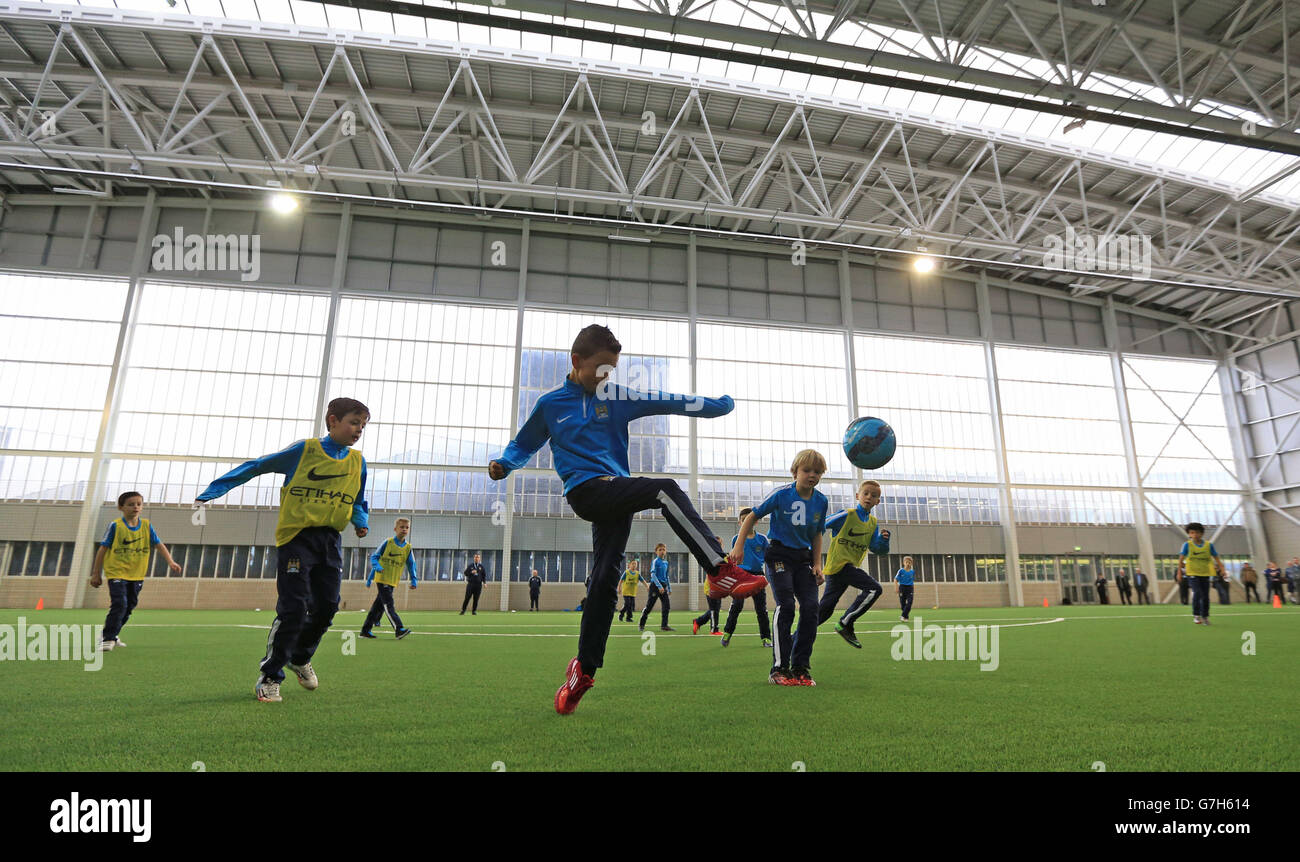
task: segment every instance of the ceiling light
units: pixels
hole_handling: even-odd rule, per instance
[[[298,208],[299,204],[298,200],[292,195],[284,193],[275,193],[270,196],[269,201],[269,206],[276,212],[282,214],[288,214],[293,212]]]

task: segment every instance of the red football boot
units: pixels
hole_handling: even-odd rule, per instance
[[[725,560],[714,575],[707,576],[708,597],[719,599],[729,596],[736,598],[746,598],[764,589],[767,584],[766,578],[751,573]]]
[[[557,691],[555,697],[555,708],[558,713],[563,715],[572,714],[576,709],[580,700],[587,690],[594,686],[594,679],[590,676],[582,673],[582,668],[576,656],[569,664],[566,673],[566,681]]]

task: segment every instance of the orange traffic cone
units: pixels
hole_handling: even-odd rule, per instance
[[[1049,601],[1047,597],[1043,597],[1043,607],[1045,608],[1049,607]]]
[[[1275,593],[1273,597],[1272,606],[1274,608],[1281,608],[1282,606],[1281,600],[1279,595]]]
[[[44,607],[44,602],[43,597],[39,598],[35,610],[42,610]]]

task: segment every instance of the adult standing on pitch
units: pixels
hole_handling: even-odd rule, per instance
[[[466,582],[466,590],[460,615],[464,615],[466,608],[470,605],[471,597],[473,601],[471,615],[476,615],[483,584],[487,578],[486,571],[481,562],[481,554],[475,553],[473,562],[465,569],[464,574]]]
[[[1137,604],[1151,604],[1151,599],[1147,591],[1149,584],[1147,575],[1142,571],[1140,567],[1136,567],[1134,574],[1134,583],[1137,593]]]
[[[1292,602],[1296,604],[1297,600],[1296,592],[1300,587],[1300,557],[1293,557],[1290,563],[1285,570],[1285,582],[1292,595]],[[1285,603],[1286,599],[1284,595],[1283,602]]]
[[[1259,596],[1257,588],[1258,576],[1256,570],[1249,562],[1244,562],[1241,568],[1240,576],[1244,591],[1246,602],[1250,604],[1252,592],[1256,602],[1262,602]]]
[[[1131,597],[1132,589],[1129,578],[1125,569],[1121,568],[1117,576],[1116,585],[1123,605],[1133,605]]]
[[[1107,580],[1104,572],[1099,572],[1095,584],[1098,594],[1099,603],[1103,605],[1109,604],[1107,589]]]
[[[530,611],[539,611],[539,600],[541,584],[541,579],[537,570],[532,568],[530,578],[528,583],[530,596]]]

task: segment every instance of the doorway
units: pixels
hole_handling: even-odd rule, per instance
[[[1095,582],[1099,572],[1103,571],[1101,555],[1077,554],[1058,556],[1057,561],[1062,594],[1075,604],[1092,604],[1098,601]],[[1110,584],[1108,574],[1108,599],[1114,591]]]

